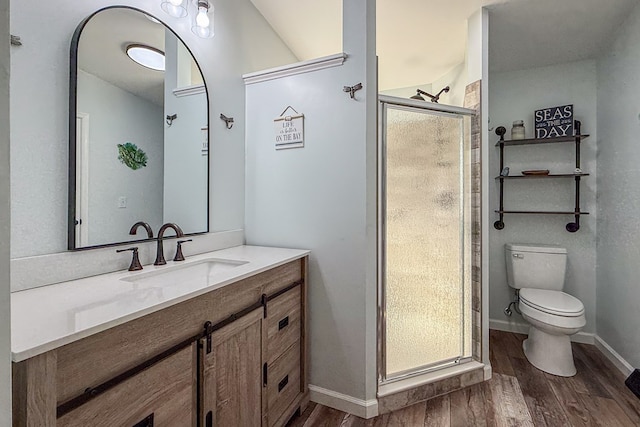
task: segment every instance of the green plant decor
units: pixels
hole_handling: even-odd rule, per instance
[[[124,144],[117,144],[119,154],[118,158],[123,164],[127,166],[133,170],[136,170],[147,166],[147,161],[148,159],[146,154],[143,150],[138,148],[135,144],[128,142]]]

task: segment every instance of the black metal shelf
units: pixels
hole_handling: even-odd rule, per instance
[[[529,179],[552,178],[563,178],[580,177],[589,176],[589,173],[573,173],[571,174],[559,174],[537,175],[518,175],[498,176],[494,179]]]
[[[507,214],[539,214],[562,215],[588,215],[590,212],[578,211],[580,212],[570,211],[527,211],[505,210],[495,210],[496,213]]]
[[[499,146],[502,145],[506,146],[529,145],[547,144],[554,143],[573,142],[584,139],[590,136],[589,134],[579,134],[572,136],[567,136],[551,138],[537,138],[514,140],[501,140],[496,143],[495,146]]]
[[[570,232],[575,232],[579,230],[580,226],[580,216],[590,214],[580,210],[580,182],[582,177],[589,176],[589,173],[578,173],[566,174],[528,175],[498,176],[495,178],[499,183],[499,199],[500,207],[495,212],[499,214],[499,220],[494,222],[494,229],[501,230],[505,228],[504,219],[504,214],[534,214],[557,215],[574,215],[574,221],[566,224],[566,230]],[[561,178],[573,178],[575,181],[575,203],[573,211],[530,211],[508,210],[504,209],[504,181],[511,179],[545,179]],[[571,136],[541,139],[539,138],[515,140],[505,140],[504,136],[506,132],[506,128],[502,127],[498,127],[495,132],[501,139],[495,144],[500,150],[500,172],[504,171],[504,148],[509,146],[528,145],[537,145],[554,143],[573,142],[575,145],[575,169],[580,170],[580,144],[581,140],[586,138],[590,135],[580,133],[581,125],[580,121],[575,121],[574,126],[577,135]]]

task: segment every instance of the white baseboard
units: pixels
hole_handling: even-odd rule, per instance
[[[600,337],[596,334],[594,343],[597,349],[615,365],[625,376],[629,376],[633,372],[634,368],[619,354],[609,345]]]
[[[372,418],[378,415],[378,403],[377,399],[367,400],[367,401],[316,386],[309,384],[310,397],[310,401],[320,404],[367,419]]]
[[[491,319],[489,321],[489,328],[491,329],[522,334],[528,334],[529,330],[529,325],[525,323],[511,322],[501,320]],[[579,332],[570,337],[572,342],[588,344],[594,345],[595,340],[595,336],[593,333]]]
[[[492,366],[489,364],[485,364],[484,367],[484,380],[486,381],[491,379],[492,377]]]

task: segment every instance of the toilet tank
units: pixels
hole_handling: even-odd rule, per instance
[[[507,243],[505,247],[508,286],[516,289],[527,288],[554,290],[563,290],[566,268],[567,253],[566,249],[558,246],[537,244],[538,245]]]

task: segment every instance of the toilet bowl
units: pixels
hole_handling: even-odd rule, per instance
[[[584,306],[580,300],[562,291],[565,277],[567,253],[566,249],[552,245],[506,244],[505,251],[507,266],[507,277],[509,286],[518,290],[518,306],[521,313],[530,326],[528,338],[523,342],[523,350],[528,361],[538,369],[554,375],[568,377],[576,374],[571,345],[570,336],[580,331],[586,324]]]
[[[519,308],[524,318],[530,325],[529,335],[523,344],[523,349],[528,361],[537,368],[548,373],[559,376],[568,377],[575,375],[576,371],[572,353],[570,336],[580,331],[586,324],[583,305],[581,301],[574,297],[561,291],[525,288],[520,290],[520,297]]]

